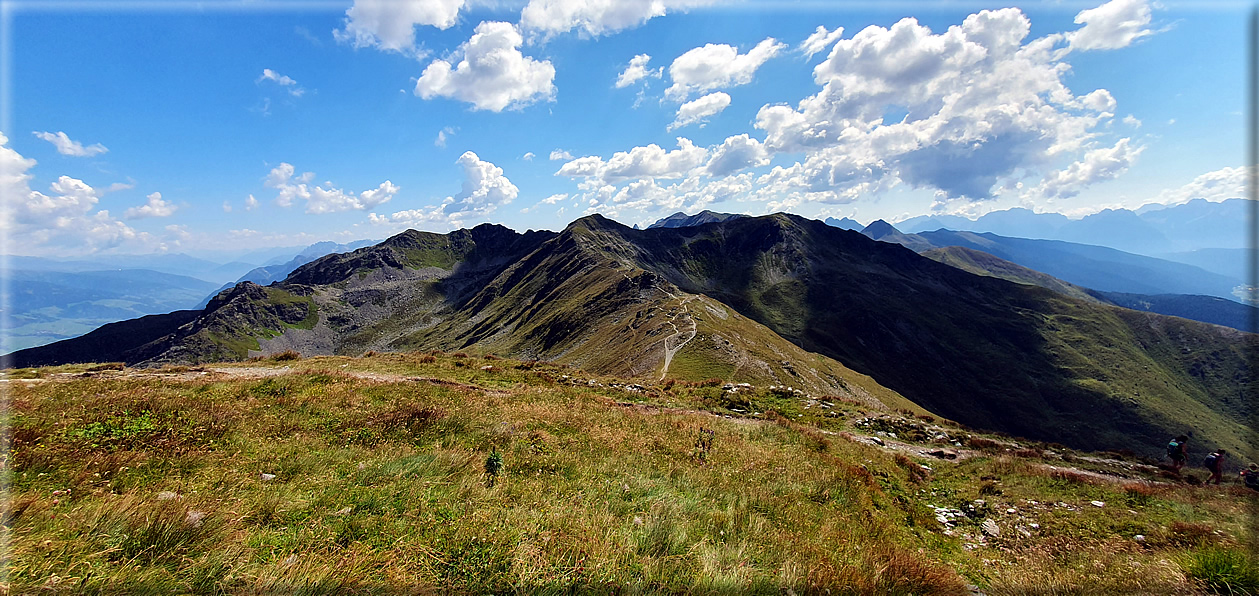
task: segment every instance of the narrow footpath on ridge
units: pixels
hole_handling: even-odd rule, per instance
[[[659,380],[663,381],[667,375],[672,359],[677,352],[697,335],[697,326],[687,307],[687,303],[694,299],[693,295],[681,299],[678,312],[674,315],[668,324],[674,328],[674,334],[667,337],[663,340],[664,354],[664,363]],[[679,317],[683,317],[690,328],[685,330],[680,330],[676,323]],[[676,295],[665,291],[671,298],[678,299]]]

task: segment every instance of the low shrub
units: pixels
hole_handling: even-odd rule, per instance
[[[1214,528],[1205,524],[1189,522],[1174,521],[1168,526],[1169,542],[1177,546],[1201,546],[1213,544],[1219,540]]]
[[[121,362],[111,362],[109,363],[104,363],[92,366],[87,369],[88,372],[97,372],[114,370],[119,371],[124,370],[125,364]]]
[[[970,437],[966,439],[966,446],[973,449],[984,450],[994,450],[998,449],[1002,446],[999,442],[989,439],[981,437]]]
[[[920,484],[930,479],[930,473],[919,464],[903,454],[897,453],[894,457],[895,463],[902,468],[906,470],[910,481],[915,484]]]

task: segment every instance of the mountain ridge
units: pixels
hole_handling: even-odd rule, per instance
[[[226,356],[237,359],[295,348],[305,354],[356,354],[368,350],[464,349],[530,359],[554,359],[597,371],[653,379],[672,374],[785,384],[837,395],[854,387],[904,399],[936,414],[977,426],[1068,444],[1115,447],[1158,444],[1187,425],[1231,448],[1243,448],[1245,414],[1232,393],[1253,382],[1241,354],[1244,333],[1076,300],[1044,289],[976,275],[919,256],[914,251],[796,216],[777,214],[690,227],[634,230],[596,214],[576,220],[560,232],[516,232],[490,224],[445,235],[410,231],[346,255],[331,255],[300,267],[283,282],[268,288],[243,285],[217,298],[197,321],[131,355],[154,363]]]

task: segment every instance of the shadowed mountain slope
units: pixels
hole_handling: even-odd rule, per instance
[[[921,255],[977,275],[985,275],[1019,283],[1040,286],[1070,297],[1093,302],[1107,302],[1091,294],[1089,290],[1061,280],[1049,275],[1030,269],[981,251],[959,246],[949,246],[921,252]]]
[[[656,271],[685,291],[710,295],[808,350],[830,356],[892,388],[926,408],[970,424],[1058,442],[1138,449],[1165,442],[1163,435],[1180,428],[1197,428],[1222,443],[1243,444],[1249,413],[1242,398],[1252,379],[1243,354],[1243,333],[1217,327],[1075,300],[1047,290],[971,274],[915,255],[912,251],[798,217],[776,215],[725,223],[721,226],[627,233],[627,229],[602,219],[606,252],[638,260],[645,269]],[[1182,345],[1183,351],[1145,349],[1151,346]]]
[[[1128,448],[1154,455],[1169,436],[1187,431],[1226,448],[1244,449],[1249,412],[1244,396],[1253,382],[1242,351],[1248,336],[1238,331],[1074,299],[1045,289],[977,275],[922,257],[906,248],[802,218],[780,214],[690,227],[634,230],[597,215],[576,220],[560,233],[513,231],[489,224],[444,235],[408,231],[370,248],[320,259],[296,270],[283,283],[267,288],[245,283],[215,298],[201,316],[160,340],[109,360],[163,362],[234,358],[294,349],[304,354],[356,354],[366,350],[461,350],[572,363],[593,371],[652,379],[670,376],[781,384],[898,407],[910,403],[970,425],[1081,447]]]

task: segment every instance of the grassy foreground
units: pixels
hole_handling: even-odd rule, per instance
[[[420,353],[273,360],[203,368],[135,371],[85,366],[9,371],[5,470],[9,481],[2,521],[6,566],[2,593],[486,593],[493,592],[945,594],[1079,594],[1259,593],[1259,565],[1245,553],[1256,494],[1238,486],[1194,487],[1161,476],[1140,462],[979,435],[950,425],[779,388],[725,389],[720,381],[632,386],[558,366],[454,355]],[[922,455],[943,446],[956,461]],[[494,452],[502,469],[488,474]]]

